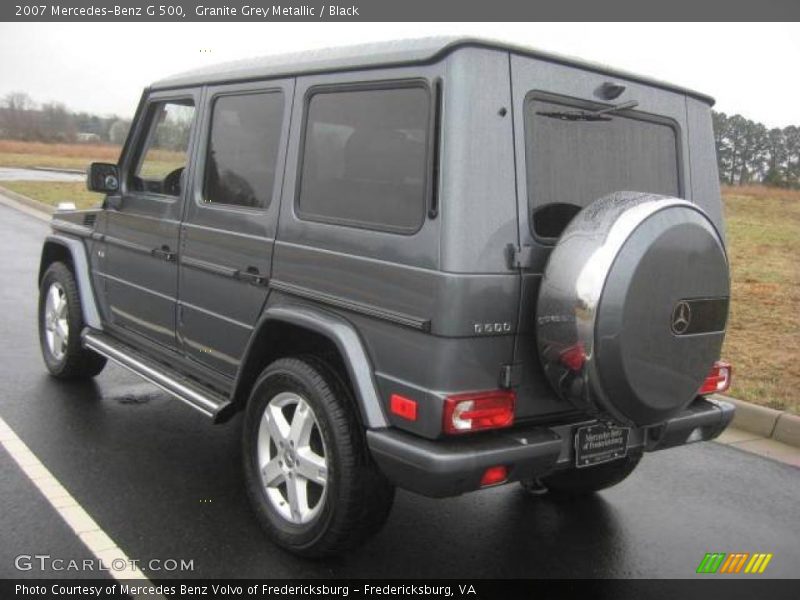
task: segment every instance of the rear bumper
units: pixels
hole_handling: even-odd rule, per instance
[[[373,457],[380,469],[396,486],[432,497],[447,497],[478,489],[482,475],[488,467],[503,465],[508,468],[508,481],[536,478],[557,470],[571,467],[574,463],[573,439],[575,429],[592,421],[583,421],[564,425],[523,427],[460,438],[441,440],[428,440],[394,429],[367,430],[367,441]],[[628,452],[654,451],[694,442],[711,440],[720,434],[732,420],[734,409],[731,403],[698,397],[683,413],[658,426],[630,431]]]

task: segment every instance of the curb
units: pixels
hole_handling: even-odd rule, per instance
[[[26,206],[47,214],[49,216],[56,212],[56,208],[51,205],[38,201],[13,191],[1,186],[0,187],[0,193],[9,198]]]
[[[70,174],[81,175],[85,176],[86,172],[85,170],[65,168],[49,167],[36,166],[26,167],[31,170],[53,172]]]
[[[729,402],[735,405],[736,409],[733,421],[730,426],[768,439],[772,439],[779,442],[796,447],[800,447],[800,416],[783,411],[761,406],[726,396],[716,395],[715,398]]]

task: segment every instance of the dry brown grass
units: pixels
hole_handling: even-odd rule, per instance
[[[92,162],[118,162],[120,146],[96,144],[51,144],[35,142],[25,142],[10,140],[0,140],[0,166],[7,167],[47,167],[77,169],[83,170]]]
[[[25,142],[0,139],[0,167],[46,167],[85,170],[91,162],[99,162],[118,163],[121,148],[115,145],[105,144],[54,144],[35,142]],[[149,175],[158,174],[162,176],[185,162],[184,153],[158,150],[148,154],[147,168]]]
[[[27,142],[12,140],[0,140],[0,153],[8,153],[42,155],[77,158],[85,158],[115,162],[119,158],[120,146],[108,144],[68,144],[32,142]]]
[[[758,186],[723,188],[728,247],[732,271],[732,302],[728,333],[722,355],[734,365],[734,384],[730,392],[732,396],[759,404],[800,413],[800,299],[800,191],[783,190]]]

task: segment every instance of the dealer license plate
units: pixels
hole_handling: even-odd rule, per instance
[[[586,467],[618,459],[624,457],[627,451],[629,432],[628,428],[617,427],[601,423],[579,428],[575,434],[575,457],[576,467]]]

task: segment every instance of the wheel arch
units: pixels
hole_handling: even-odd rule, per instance
[[[328,312],[300,306],[281,305],[268,308],[261,317],[250,339],[234,384],[232,399],[234,410],[242,409],[248,400],[249,393],[259,374],[267,365],[279,358],[292,355],[313,354],[327,359],[350,387],[357,405],[359,421],[367,428],[379,428],[388,426],[379,397],[368,355],[360,338],[353,326],[342,318]]]
[[[91,281],[87,251],[83,241],[79,239],[57,234],[48,235],[43,245],[38,273],[37,284],[41,285],[42,279],[49,266],[56,262],[64,262],[71,270],[77,283],[82,310],[84,323],[93,329],[102,330],[102,324]]]

